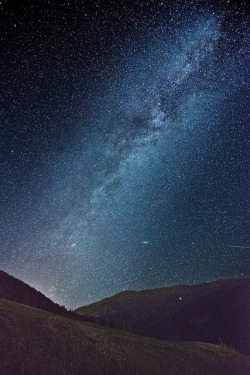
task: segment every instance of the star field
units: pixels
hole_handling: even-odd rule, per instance
[[[219,1],[95,1],[20,1],[18,5],[8,0],[0,2],[2,16],[1,42],[3,53],[1,72],[3,92],[1,144],[1,212],[0,265],[3,270],[27,282],[57,302],[73,308],[90,303],[125,289],[142,289],[208,281],[219,278],[247,276],[247,127],[247,11],[245,2]]]

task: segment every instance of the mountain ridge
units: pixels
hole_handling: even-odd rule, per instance
[[[249,353],[249,346],[247,332],[249,321],[248,316],[249,306],[248,297],[250,286],[250,279],[244,278],[232,278],[228,279],[220,279],[212,282],[195,285],[185,285],[132,292],[123,292],[104,299],[96,303],[78,308],[74,311],[79,314],[83,313],[87,316],[105,319],[108,321],[114,319],[121,319],[126,321],[134,333],[165,340],[198,341],[205,341],[216,344],[223,342],[230,346],[234,347],[244,353]]]

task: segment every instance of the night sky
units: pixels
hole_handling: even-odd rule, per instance
[[[247,184],[247,11],[245,1],[163,1],[115,0],[77,1],[51,0],[9,1],[0,1],[1,17],[1,85],[2,91],[0,148],[1,202],[0,268],[38,289],[56,302],[74,308],[96,301],[125,289],[136,290],[209,281],[219,278],[247,276]]]

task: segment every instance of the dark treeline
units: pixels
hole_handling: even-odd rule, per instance
[[[34,308],[39,309],[55,314],[76,320],[93,323],[104,326],[118,329],[129,330],[129,324],[125,320],[114,318],[106,319],[108,318],[100,318],[82,315],[77,314],[71,310],[67,310],[65,307],[55,303],[47,297],[40,292],[35,289],[22,281],[10,275],[5,272],[0,270],[0,298],[30,306]]]

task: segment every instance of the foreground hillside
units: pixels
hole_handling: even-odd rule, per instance
[[[225,343],[244,353],[249,353],[249,339],[248,335],[249,317],[249,293],[250,279],[228,279],[191,286],[180,286],[135,292],[131,291],[123,292],[90,305],[82,307],[76,310],[77,314],[82,314],[108,321],[119,319],[127,322],[134,333],[160,339],[182,341],[200,341],[216,344]]]
[[[48,374],[59,375],[63,374],[72,375],[84,374],[91,375],[138,375],[184,375],[247,375],[250,370],[249,357],[233,351],[225,347],[201,343],[170,343],[148,339],[87,323],[80,322],[5,300],[0,300],[0,375],[40,375]]]

